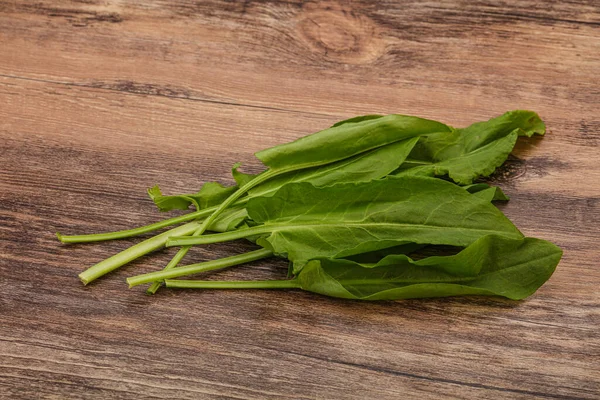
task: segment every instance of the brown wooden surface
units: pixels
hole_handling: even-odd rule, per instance
[[[361,1],[357,2],[130,0],[27,1],[0,1],[0,398],[317,398],[321,399],[474,398],[600,398],[600,53],[600,4],[595,0],[495,2],[491,1]],[[163,267],[172,251],[141,259],[86,288],[76,278],[84,268],[130,245],[134,240],[70,246],[59,245],[53,232],[76,233],[123,229],[160,219],[144,190],[157,182],[168,193],[197,189],[206,179],[230,183],[229,167],[242,160],[250,171],[258,171],[252,152],[322,129],[337,120],[363,113],[399,113],[419,115],[461,126],[519,108],[536,110],[544,118],[550,131],[546,137],[520,141],[514,157],[496,180],[513,199],[502,209],[525,234],[551,240],[564,249],[564,256],[554,276],[533,297],[519,303],[488,297],[373,303],[343,301],[295,291],[162,291],[154,297],[145,296],[142,289],[128,290],[123,278]],[[284,277],[284,262],[264,261],[213,276],[241,279]],[[236,243],[193,250],[186,260],[200,261],[247,250],[249,245]]]

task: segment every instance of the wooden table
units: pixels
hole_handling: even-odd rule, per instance
[[[508,8],[495,1],[365,1],[357,2],[134,0],[12,1],[0,1],[0,397],[10,399],[55,398],[255,398],[384,399],[425,398],[558,399],[600,398],[600,5],[596,0],[524,1]],[[125,277],[162,268],[173,253],[164,252],[143,258],[85,288],[76,277],[84,268],[132,244],[135,240],[68,246],[58,244],[53,232],[76,233],[123,229],[161,219],[144,190],[157,183],[168,193],[197,190],[203,181],[233,182],[228,171],[235,161],[243,161],[248,171],[260,170],[252,152],[323,129],[339,119],[366,113],[400,113],[424,116],[460,127],[517,108],[536,110],[550,129],[546,137],[520,141],[513,158],[495,180],[513,199],[502,209],[526,235],[551,240],[565,250],[556,274],[534,295],[522,303],[494,298],[461,298],[374,303],[343,301],[297,291],[162,291],[154,297],[143,295],[143,288],[126,289]],[[285,276],[285,263],[269,259],[214,276],[238,279],[279,278]],[[236,243],[194,249],[187,261],[206,260],[250,249],[250,245]]]

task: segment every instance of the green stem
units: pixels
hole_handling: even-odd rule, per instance
[[[85,243],[126,238],[139,235],[157,230],[166,227],[204,217],[214,212],[217,208],[217,206],[207,208],[180,216],[168,219],[151,224],[132,229],[104,233],[80,235],[62,235],[58,232],[57,235],[58,239],[63,243]],[[249,197],[236,200],[235,205],[241,205],[246,203]]]
[[[292,289],[301,287],[299,283],[295,278],[290,280],[277,280],[255,281],[214,281],[192,280],[165,280],[166,287],[173,288],[211,289]]]
[[[260,249],[255,251],[211,261],[174,268],[170,270],[165,270],[134,276],[126,279],[130,288],[142,284],[160,281],[167,279],[205,272],[229,267],[269,257],[273,255],[272,251],[265,249]]]
[[[264,225],[260,225],[254,227],[220,233],[201,236],[172,236],[166,243],[166,247],[183,246],[189,246],[193,245],[219,243],[236,240],[256,235],[270,232],[272,228]]]
[[[170,230],[139,243],[115,255],[104,260],[82,272],[79,276],[83,283],[87,284],[100,277],[118,268],[123,265],[148,253],[163,247],[170,236],[191,234],[196,230],[201,223],[199,222],[192,222]]]

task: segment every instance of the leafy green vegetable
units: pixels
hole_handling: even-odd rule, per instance
[[[225,199],[193,234],[193,236],[201,235],[209,226],[213,226],[219,215],[239,197],[243,196],[246,192],[256,188],[254,195],[260,194],[264,195],[269,192],[275,190],[289,181],[311,181],[315,184],[324,184],[338,182],[350,178],[355,180],[370,179],[386,175],[403,162],[417,141],[408,139],[403,141],[384,152],[370,151],[367,157],[356,156],[351,158],[350,162],[342,161],[322,166],[321,171],[318,167],[303,170],[299,173],[282,174],[276,171],[266,171],[259,175],[254,176],[238,172],[239,164],[234,165],[232,172],[235,179],[240,186],[238,190]],[[175,267],[188,251],[189,247],[183,246],[165,268],[167,270]],[[159,287],[158,281],[148,289],[149,294],[154,294]],[[369,164],[374,164],[374,157],[377,157],[376,166],[368,168],[364,160],[369,160]],[[268,179],[279,176],[280,180],[269,185]],[[242,221],[235,220],[227,226],[236,226]],[[262,182],[264,188],[259,190]]]
[[[244,288],[265,289],[276,289],[297,288],[329,296],[359,300],[387,300],[466,295],[496,295],[518,300],[531,296],[552,274],[562,255],[562,251],[550,242],[533,238],[514,239],[501,236],[490,235],[482,237],[456,255],[443,257],[435,256],[418,261],[414,261],[405,255],[390,255],[374,265],[366,265],[347,260],[317,259],[309,261],[295,279],[280,281],[219,281],[166,280],[167,287],[212,289],[240,289]]]
[[[521,234],[499,210],[484,200],[480,199],[454,184],[439,179],[410,177],[391,177],[367,183],[338,185],[318,188],[306,183],[285,184],[273,197],[259,197],[250,200],[247,205],[248,214],[253,221],[260,225],[246,229],[194,238],[171,238],[166,246],[188,245],[213,243],[260,235],[257,243],[294,262],[294,272],[298,271],[309,260],[316,257],[344,257],[407,243],[467,246],[482,236],[495,233],[510,237],[521,238]]]
[[[439,133],[422,136],[405,164],[397,171],[397,175],[409,175],[438,176],[447,175],[456,182],[463,185],[470,184],[475,179],[481,176],[488,176],[505,161],[515,144],[518,136],[531,136],[536,133],[543,135],[545,131],[545,127],[538,115],[530,111],[516,110],[485,122],[477,123],[463,129],[453,129],[451,133]]]
[[[257,251],[226,258],[218,260],[184,266],[168,271],[160,271],[132,277],[127,280],[129,284],[133,286],[150,282],[154,280],[161,280],[228,267],[255,260],[254,256],[258,253],[266,257],[274,254],[268,249],[263,249]],[[363,252],[350,256],[345,257],[356,262],[374,263],[391,254],[409,254],[426,246],[422,244],[398,242],[396,239],[389,242],[390,246],[372,251]],[[235,222],[237,217],[241,221],[245,219],[247,215],[245,208],[237,208],[226,211],[210,228],[214,231],[223,232],[235,229],[231,224],[239,224],[239,222]],[[469,187],[462,187],[477,196],[488,201],[493,200],[489,194],[493,193],[497,190],[501,192],[499,188],[495,188],[485,184],[476,184]],[[354,251],[361,251],[360,248]],[[485,197],[480,195],[485,193]]]
[[[363,120],[359,122],[347,123],[342,126],[333,127],[299,139],[293,142],[264,150],[256,154],[257,158],[263,162],[269,169],[251,179],[224,200],[193,234],[193,236],[202,235],[213,223],[220,214],[251,189],[275,177],[293,171],[330,164],[385,145],[424,134],[449,130],[447,126],[437,122],[414,117],[398,115],[390,115],[382,118]],[[164,269],[168,269],[177,265],[190,248],[184,245]],[[156,283],[148,290],[153,294],[158,288]]]
[[[233,172],[234,178],[242,185],[235,192],[230,195],[207,217],[202,225],[192,235],[198,236],[205,232],[213,224],[220,214],[251,189],[271,179],[297,170],[327,165],[360,153],[361,146],[355,144],[352,148],[344,150],[340,149],[331,152],[328,159],[315,162],[295,165],[291,163],[284,167],[277,168],[277,157],[270,153],[275,161],[275,166],[254,177],[237,172],[238,165],[234,165]],[[372,143],[392,143],[394,135],[388,131],[392,125],[387,121],[382,124],[369,126],[369,130],[361,130],[365,136],[362,140],[362,152],[376,146]],[[404,122],[403,128],[412,128],[412,132],[400,131],[396,133],[399,138],[411,137],[419,134],[430,125],[428,121],[413,117],[407,117],[411,122]],[[183,246],[164,269],[169,269],[176,266],[189,250],[189,246]],[[325,130],[316,134],[310,135],[312,142],[322,142],[322,138],[330,136]],[[302,152],[306,150],[300,146],[290,149],[283,149],[284,154],[287,150],[290,160],[294,160],[294,152]],[[147,292],[154,294],[159,287],[159,283],[154,283]],[[302,180],[312,176],[310,172],[295,178]],[[338,134],[343,133],[343,129],[336,129]],[[305,144],[310,148],[311,143],[309,139]],[[421,122],[424,127],[419,127],[417,122]],[[360,130],[355,129],[351,132],[355,134]],[[398,117],[396,122],[406,119]],[[409,142],[410,147],[414,146],[414,142]],[[398,127],[403,124],[399,123]],[[337,151],[338,155],[334,156]]]
[[[490,174],[503,163],[519,137],[545,133],[545,125],[534,112],[519,110],[461,129],[456,129],[435,121],[400,115],[364,115],[341,121],[324,130],[297,140],[255,153],[268,169],[257,175],[240,172],[238,163],[231,170],[237,185],[228,187],[209,181],[196,193],[164,196],[158,187],[149,188],[149,194],[160,210],[187,209],[194,204],[195,212],[130,230],[90,235],[58,236],[65,244],[128,237],[183,222],[188,223],[144,241],[84,271],[79,277],[87,283],[142,255],[165,246],[183,245],[164,270],[127,279],[131,286],[153,282],[147,292],[154,293],[162,280],[223,268],[274,255],[288,257],[295,279],[281,281],[232,282],[168,281],[168,286],[215,288],[299,288],[336,297],[368,300],[447,296],[469,294],[498,295],[519,300],[533,293],[552,273],[562,254],[560,249],[548,242],[523,236],[491,202],[509,199],[499,188],[472,181]],[[216,243],[245,237],[265,248],[243,254],[176,268],[192,244]],[[206,229],[222,233],[201,236]]]

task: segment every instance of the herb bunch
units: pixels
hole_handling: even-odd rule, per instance
[[[481,182],[505,162],[519,137],[545,134],[545,126],[535,112],[519,110],[459,130],[436,121],[405,115],[366,115],[342,121],[323,131],[255,153],[266,169],[258,175],[243,174],[236,163],[231,171],[237,185],[225,186],[215,182],[207,182],[195,193],[166,196],[155,186],[147,191],[160,211],[196,208],[187,214],[130,230],[88,235],[56,235],[64,243],[80,243],[126,238],[181,224],[135,245],[85,270],[78,276],[86,284],[145,254],[166,247],[179,247],[179,251],[163,270],[127,278],[130,287],[150,283],[147,293],[154,294],[164,283],[167,287],[211,289],[300,289],[335,297],[365,300],[384,300],[465,295],[495,295],[520,300],[534,293],[552,274],[563,253],[558,247],[544,240],[525,237],[492,202],[509,200],[500,189]],[[233,266],[268,257],[282,257],[290,261],[290,279],[263,281],[204,281],[178,278]],[[259,249],[242,254],[197,264],[179,265],[191,246],[231,241],[245,238],[257,244]]]

